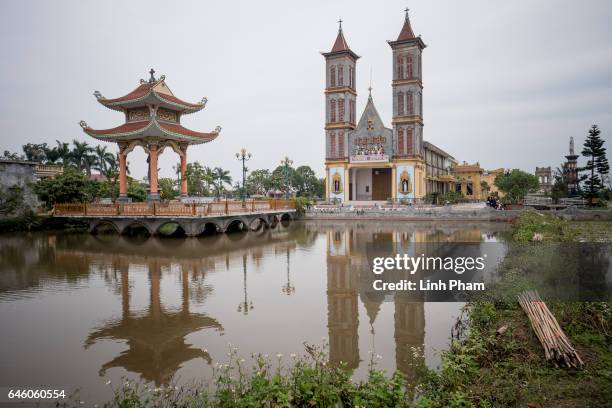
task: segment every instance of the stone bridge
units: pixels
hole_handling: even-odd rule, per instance
[[[284,210],[282,211],[215,216],[205,217],[176,217],[158,216],[136,217],[112,216],[57,216],[63,218],[77,219],[89,223],[89,232],[96,234],[101,227],[112,227],[118,234],[123,234],[136,227],[145,228],[150,235],[160,235],[160,228],[168,224],[176,224],[183,230],[186,236],[193,237],[207,233],[221,233],[231,231],[255,231],[268,228],[274,228],[281,222],[291,222],[294,218],[295,210]]]
[[[292,203],[278,200],[277,201],[247,202],[220,202],[205,204],[160,204],[152,203],[116,204],[62,204],[56,205],[53,211],[53,216],[59,218],[68,218],[82,221],[88,223],[90,233],[96,233],[102,228],[110,227],[120,234],[126,233],[134,228],[143,228],[151,235],[159,235],[162,227],[169,224],[175,224],[182,229],[186,236],[193,237],[207,233],[222,233],[230,231],[254,231],[270,228],[275,228],[278,224],[293,221],[296,211]]]

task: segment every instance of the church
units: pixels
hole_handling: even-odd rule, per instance
[[[341,202],[358,201],[387,201],[414,202],[429,193],[445,193],[454,189],[454,177],[450,174],[451,168],[458,163],[452,156],[423,139],[423,116],[422,53],[426,46],[420,36],[414,36],[407,10],[404,23],[397,39],[388,43],[392,50],[393,68],[393,116],[390,128],[386,127],[376,108],[370,91],[365,108],[358,122],[356,120],[356,91],[357,61],[360,57],[349,47],[340,24],[337,37],[330,52],[323,53],[326,65],[326,85],[325,92],[326,114],[325,128],[326,148],[325,170],[327,199]]]

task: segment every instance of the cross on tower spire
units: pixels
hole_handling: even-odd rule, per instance
[[[408,20],[409,18],[409,11],[410,9],[406,7],[405,10],[405,19]]]
[[[342,24],[343,20],[341,18],[338,20],[339,26],[339,30],[341,33],[342,29]]]

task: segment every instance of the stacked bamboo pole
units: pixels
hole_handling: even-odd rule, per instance
[[[531,323],[533,329],[544,349],[546,360],[551,360],[558,366],[574,367],[575,368],[582,367],[584,364],[580,357],[559,325],[556,319],[535,290],[531,290],[520,293],[518,299],[520,305],[527,315]]]

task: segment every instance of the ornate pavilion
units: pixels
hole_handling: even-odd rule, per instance
[[[148,201],[159,201],[158,184],[158,158],[168,146],[180,156],[181,185],[181,196],[185,197],[187,193],[186,171],[188,146],[210,142],[216,138],[222,129],[218,125],[215,130],[208,133],[193,131],[182,126],[180,120],[182,116],[200,111],[206,106],[207,99],[203,98],[200,102],[192,103],[184,101],[176,97],[166,84],[164,74],[157,80],[154,75],[155,71],[151,68],[149,81],[141,79],[138,87],[124,96],[111,99],[105,98],[99,91],[93,92],[98,102],[110,109],[123,112],[125,116],[125,123],[113,128],[100,130],[89,127],[85,121],[79,122],[85,133],[98,140],[117,143],[119,147],[119,201],[127,201],[127,156],[136,146],[141,146],[148,155],[149,192]]]

